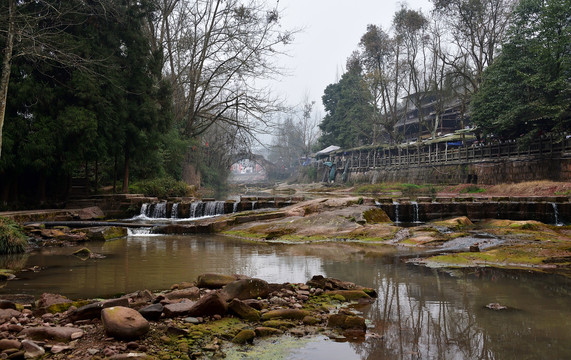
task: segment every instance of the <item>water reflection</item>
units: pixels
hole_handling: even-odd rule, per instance
[[[126,293],[141,289],[167,289],[174,283],[193,280],[203,272],[236,273],[259,277],[271,282],[304,282],[317,273],[376,288],[380,298],[363,310],[372,325],[366,341],[359,343],[335,343],[321,337],[290,354],[290,359],[340,359],[374,359],[502,359],[571,358],[571,279],[536,274],[485,269],[445,272],[404,264],[393,254],[379,257],[367,249],[351,247],[346,244],[294,245],[251,243],[209,235],[195,236],[139,236],[101,243],[88,243],[92,251],[103,254],[107,258],[82,261],[71,255],[77,248],[46,248],[27,256],[25,267],[39,266],[43,271],[18,273],[19,280],[9,281],[0,293],[28,293],[57,292],[73,298],[86,298]],[[514,310],[496,312],[485,308],[486,303],[498,302]]]

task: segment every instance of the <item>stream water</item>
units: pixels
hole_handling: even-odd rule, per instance
[[[16,279],[4,283],[0,294],[40,294],[44,292],[60,293],[71,298],[109,297],[142,289],[158,290],[167,289],[174,283],[195,280],[198,275],[206,272],[237,273],[264,279],[270,282],[304,282],[318,274],[341,279],[377,289],[379,297],[373,304],[361,310],[370,322],[367,339],[358,343],[339,343],[320,337],[291,342],[285,359],[472,359],[571,359],[571,280],[560,276],[488,269],[444,271],[403,264],[395,253],[373,256],[361,248],[353,248],[346,244],[324,244],[292,245],[246,242],[213,235],[190,236],[132,236],[103,243],[89,243],[88,248],[106,258],[81,260],[71,255],[77,247],[46,248],[18,257],[0,257],[0,269],[9,261],[28,268],[36,266],[40,271],[19,272]],[[508,306],[510,310],[493,312],[484,306],[495,302]],[[262,348],[268,351],[280,342],[266,341]],[[247,350],[241,354],[248,358]]]

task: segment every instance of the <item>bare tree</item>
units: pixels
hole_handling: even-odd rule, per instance
[[[257,123],[264,123],[268,120],[265,114],[278,108],[278,102],[272,97],[267,89],[258,87],[255,81],[279,75],[280,70],[272,61],[273,57],[281,52],[282,46],[290,42],[295,31],[282,31],[279,26],[279,13],[277,8],[268,8],[263,2],[252,0],[246,3],[236,0],[199,0],[195,1],[163,0],[160,5],[161,14],[152,24],[151,29],[156,39],[156,45],[165,49],[165,72],[169,74],[173,82],[175,109],[175,115],[178,121],[184,124],[184,133],[189,137],[198,137],[214,124],[220,122],[252,131]],[[246,115],[247,123],[232,115],[236,110]]]
[[[434,14],[440,18],[446,26],[448,33],[447,42],[451,44],[447,51],[443,51],[441,55],[446,64],[452,67],[456,75],[462,77],[469,86],[465,89],[470,93],[477,92],[480,86],[484,69],[492,63],[506,35],[506,31],[510,21],[512,11],[518,0],[433,0],[434,6]]]
[[[362,36],[359,44],[362,49],[363,64],[366,72],[365,77],[374,99],[375,119],[375,125],[379,125],[388,133],[391,144],[396,139],[395,126],[399,119],[398,114],[398,109],[399,97],[402,93],[403,73],[400,65],[401,59],[401,50],[399,42],[399,38],[393,38],[380,27],[375,25],[368,25],[366,33]],[[375,142],[379,135],[374,134]]]

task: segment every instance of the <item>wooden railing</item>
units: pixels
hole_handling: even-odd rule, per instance
[[[510,158],[555,158],[563,156],[571,156],[571,138],[568,137],[560,141],[555,141],[549,138],[539,139],[523,149],[516,141],[500,142],[483,145],[461,146],[450,146],[445,143],[415,145],[386,147],[381,147],[362,149],[339,150],[325,157],[321,157],[317,164],[318,168],[324,167],[323,162],[327,161],[335,164],[338,171],[343,170],[347,167],[351,171],[364,171],[376,169],[453,164],[466,164],[480,162],[495,161]]]

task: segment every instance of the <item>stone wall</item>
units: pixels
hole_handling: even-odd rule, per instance
[[[571,158],[536,159],[522,158],[509,158],[496,161],[492,160],[462,165],[455,164],[441,165],[433,165],[402,167],[389,167],[367,171],[351,172],[349,176],[349,180],[356,183],[400,182],[422,184],[428,183],[433,184],[446,184],[469,183],[492,185],[500,183],[513,183],[538,180],[571,181]],[[341,174],[337,173],[336,181],[341,181]]]

